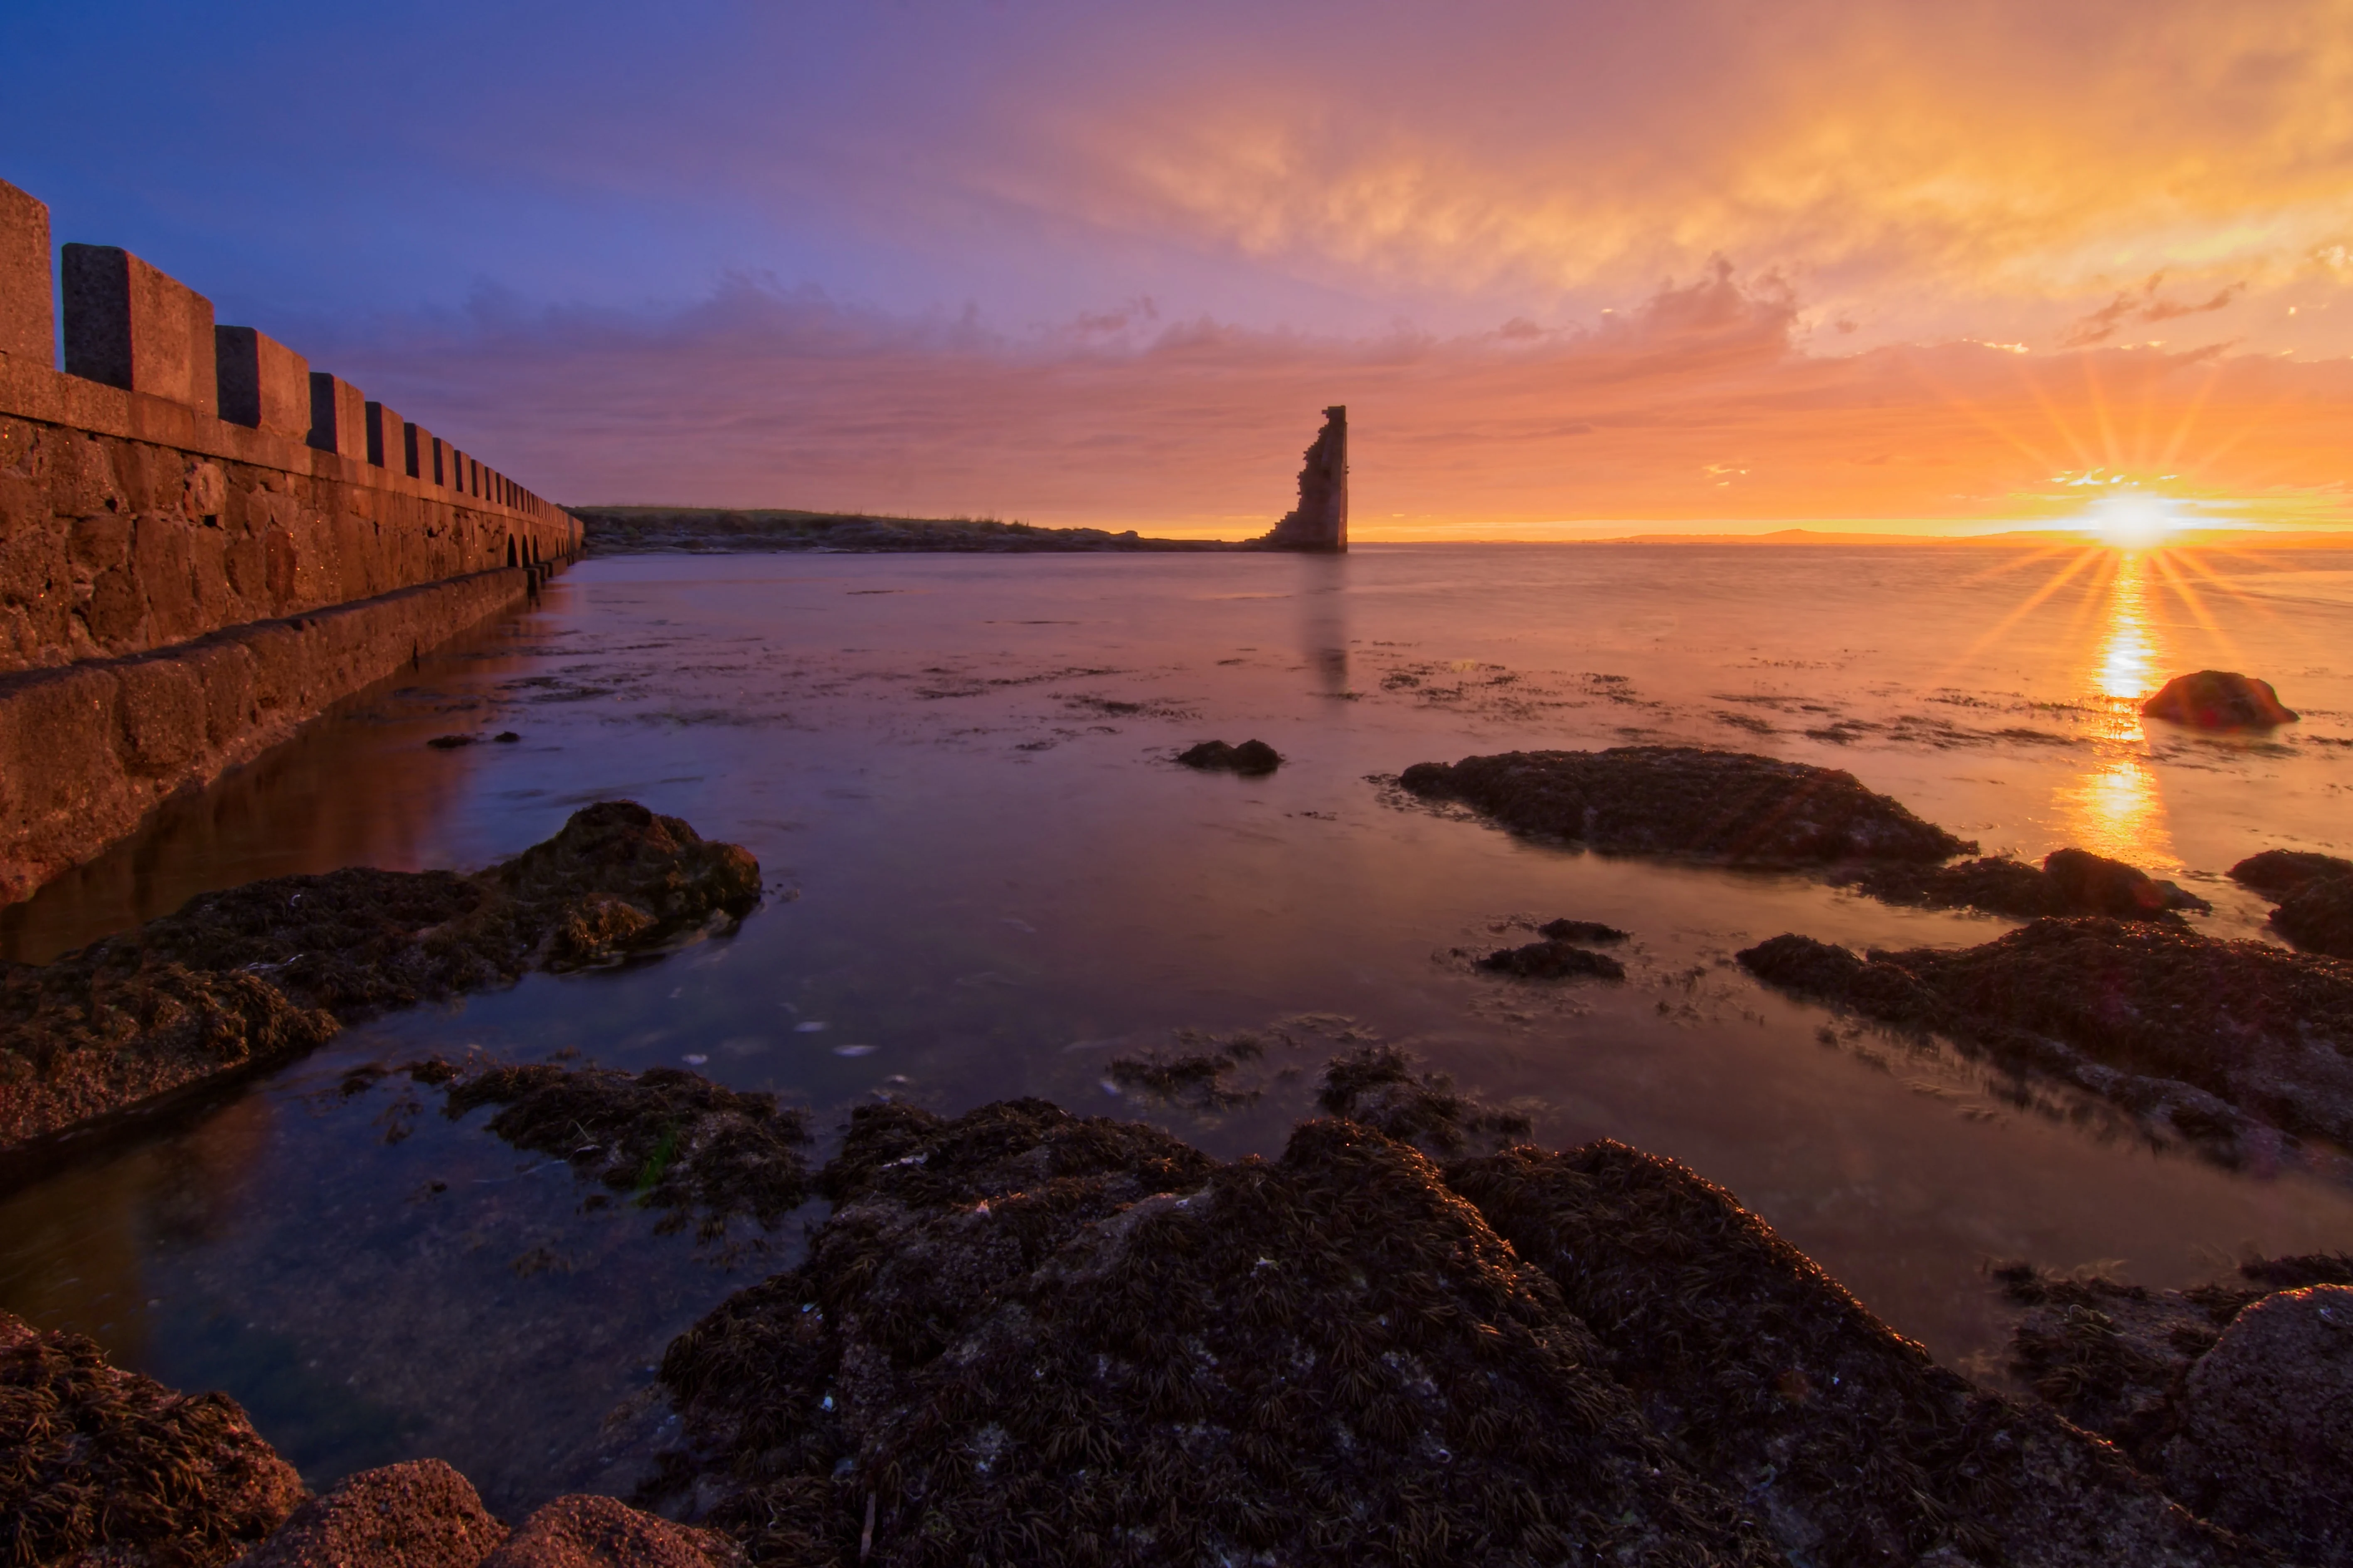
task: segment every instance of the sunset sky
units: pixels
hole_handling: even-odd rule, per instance
[[[1240,535],[1279,515],[1324,404],[1349,405],[1358,537],[1514,537],[1758,524],[1967,528],[2072,517],[2113,479],[2182,498],[2185,519],[2353,524],[2353,2],[1556,0],[1546,4],[997,3],[212,5],[85,0],[11,15],[0,174],[51,204],[57,239],[119,244],[559,500],[835,507]]]

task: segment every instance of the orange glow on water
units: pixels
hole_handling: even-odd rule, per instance
[[[2150,869],[2172,867],[2175,858],[2161,787],[2146,757],[2130,753],[2117,756],[2063,787],[2058,795],[2059,818],[2067,828],[2069,844]]]
[[[2088,603],[2096,616],[2082,680],[2085,701],[2108,715],[2096,764],[2057,792],[2058,816],[2071,844],[2149,868],[2169,867],[2175,858],[2159,779],[2151,765],[2137,706],[2161,682],[2169,653],[2151,608],[2161,566],[2154,553],[2128,550],[2116,555],[2103,588]]]
[[[2148,557],[2136,551],[2122,555],[2110,580],[2103,613],[2103,637],[2094,662],[2092,685],[2097,696],[2132,714],[2131,728],[2137,738],[2137,704],[2154,689],[2159,652],[2149,611],[2151,568]]]

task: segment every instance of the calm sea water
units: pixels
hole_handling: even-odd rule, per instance
[[[1338,1032],[1397,1041],[1562,1144],[1608,1135],[1683,1160],[1757,1209],[1900,1329],[1978,1376],[2000,1377],[2007,1320],[1981,1274],[1987,1258],[2111,1267],[2155,1286],[2206,1279],[2243,1253],[2353,1247],[2353,1193],[2296,1170],[2234,1173],[2140,1141],[2103,1116],[2012,1105],[1964,1060],[1858,1031],[1754,985],[1729,954],[1785,930],[1861,944],[1976,943],[2008,927],[1985,917],[1893,910],[1797,878],[1664,866],[1525,845],[1482,826],[1397,805],[1378,782],[1413,762],[1506,749],[1676,741],[1836,764],[1995,851],[2084,845],[2172,876],[2215,901],[2207,930],[2259,937],[2264,908],[2220,876],[2242,855],[2278,845],[2353,853],[2353,552],[2052,552],[1953,547],[1374,547],[1345,557],[641,557],[589,562],[553,585],[539,608],[354,702],[281,752],[161,816],[139,839],[0,918],[0,949],[38,961],[221,885],[353,864],[475,867],[546,837],[581,803],[627,795],[757,853],[772,894],[737,934],[642,967],[554,979],[368,1025],[206,1111],[0,1198],[0,1307],[95,1335],[123,1361],[178,1386],[227,1388],[313,1482],[405,1456],[447,1457],[510,1511],[569,1489],[624,1487],[662,1420],[650,1370],[668,1339],[726,1293],[798,1256],[800,1225],[701,1247],[627,1207],[587,1212],[566,1168],[514,1152],[396,1079],[346,1099],[334,1086],[348,1067],[434,1051],[696,1068],[813,1107],[828,1136],[852,1104],[885,1092],[952,1112],[1016,1093],[1159,1122],[1220,1155],[1278,1151]],[[1256,1073],[1262,1099],[1216,1117],[1145,1102],[1107,1081],[1113,1057],[1308,1015]],[[2306,721],[2267,741],[2144,731],[2132,703],[2169,673],[2212,665],[2266,675]],[[1632,931],[1629,982],[1535,988],[1477,974],[1451,952],[1521,939],[1506,922],[1565,914]],[[1268,740],[1290,760],[1265,780],[1196,775],[1168,759],[1208,737]],[[508,729],[520,742],[440,752],[430,736]]]

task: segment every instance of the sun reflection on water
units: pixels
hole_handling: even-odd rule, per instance
[[[2158,653],[2149,611],[2150,565],[2144,556],[2137,552],[2122,554],[2110,579],[2102,616],[2105,635],[2096,659],[2094,682],[2095,693],[2114,707],[2121,705],[2120,717],[2128,717],[2132,739],[2141,738],[2137,705],[2154,688],[2153,675]]]
[[[2150,868],[2173,866],[2175,859],[2159,780],[2150,765],[2138,705],[2155,688],[2166,652],[2150,606],[2155,572],[2147,555],[2134,550],[2118,553],[2098,607],[2097,641],[2082,681],[2087,702],[2106,714],[2098,765],[2061,787],[2055,803],[2069,843]]]

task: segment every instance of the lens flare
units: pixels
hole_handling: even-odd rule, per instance
[[[2103,498],[2090,508],[2087,515],[2094,531],[2111,546],[2127,551],[2159,546],[2179,524],[2174,507],[2166,498],[2137,493],[2120,493]]]

